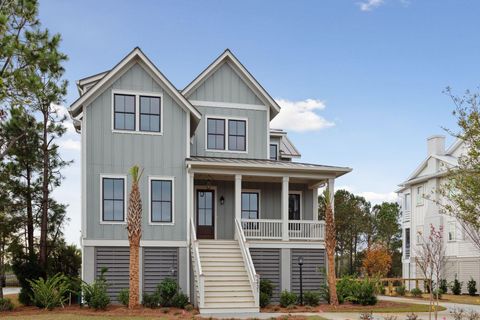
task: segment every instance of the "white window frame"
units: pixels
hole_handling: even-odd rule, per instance
[[[162,136],[164,131],[164,101],[162,93],[154,92],[123,90],[114,89],[111,93],[111,129],[113,133],[130,134],[153,135],[157,135]],[[135,130],[123,130],[115,129],[114,125],[115,109],[114,110],[115,104],[114,98],[115,94],[120,95],[131,95],[135,96]],[[140,131],[140,96],[155,97],[160,98],[160,132],[144,131]]]
[[[276,161],[280,160],[280,156],[279,143],[275,142],[270,142],[269,145],[269,160]],[[270,148],[271,145],[276,145],[277,152],[276,156],[276,160],[273,160],[271,159]]]
[[[425,189],[424,185],[419,185],[421,186],[416,186],[415,189],[416,202],[416,206],[422,206],[424,205],[424,201]],[[421,194],[418,193],[419,189],[421,189]]]
[[[173,226],[175,223],[175,178],[170,176],[148,176],[148,217],[149,225],[162,225]],[[172,208],[171,206],[172,221],[170,222],[157,222],[152,221],[152,210],[151,206],[152,204],[152,200],[151,202],[152,197],[151,182],[154,181],[158,181],[156,180],[171,181],[172,185],[172,191],[171,189],[172,197]]]
[[[411,211],[412,203],[411,204],[412,200],[411,193],[409,192],[410,193],[406,193],[404,197],[404,206],[405,212],[409,212]],[[407,199],[408,196],[411,199]],[[408,207],[407,205],[408,202]],[[410,201],[407,201],[408,200]]]
[[[457,235],[456,225],[455,221],[451,221],[447,223],[447,241],[450,242],[454,242],[457,240],[456,233]],[[450,239],[450,235],[452,232],[452,239]]]
[[[205,145],[205,150],[208,152],[226,152],[231,153],[248,154],[248,142],[249,138],[248,129],[248,118],[244,117],[237,117],[235,116],[229,117],[213,115],[207,115],[205,118],[205,133],[204,137]],[[229,120],[234,120],[245,121],[245,128],[246,132],[245,141],[245,151],[239,150],[230,150],[228,144],[228,124]],[[224,120],[225,125],[224,132],[224,143],[225,149],[208,149],[208,119],[215,119]]]
[[[99,213],[100,211],[100,224],[120,224],[118,225],[126,224],[127,214],[127,196],[128,198],[127,189],[127,176],[125,175],[111,174],[101,174],[100,177],[100,208]],[[124,181],[124,215],[123,213],[124,220],[122,221],[104,221],[103,218],[103,179],[105,178],[118,179],[123,179]]]
[[[302,221],[304,217],[303,214],[304,207],[303,198],[303,191],[299,190],[289,190],[289,195],[292,194],[299,194],[300,196],[300,220],[290,220],[289,218],[289,221]]]
[[[242,195],[244,192],[249,193],[257,193],[258,195],[258,219],[261,219],[261,190],[259,189],[242,189],[241,192]],[[242,207],[241,210],[242,212]]]

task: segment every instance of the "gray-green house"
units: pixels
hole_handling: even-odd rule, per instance
[[[225,51],[183,90],[177,90],[140,49],[136,48],[110,70],[77,81],[80,97],[71,106],[69,111],[82,140],[82,248],[83,252],[82,277],[87,282],[93,281],[103,266],[108,268],[107,276],[111,296],[115,299],[120,289],[128,287],[129,252],[126,227],[127,196],[131,180],[127,173],[130,167],[136,164],[145,169],[140,185],[143,207],[140,289],[150,293],[163,278],[173,276],[202,313],[258,311],[258,295],[259,279],[270,279],[275,286],[274,301],[282,290],[299,291],[299,257],[303,257],[304,291],[319,289],[324,280],[324,222],[318,220],[317,188],[327,185],[333,195],[334,179],[349,172],[349,168],[293,162],[301,156],[284,131],[271,129],[270,122],[280,111],[280,107],[229,50]]]

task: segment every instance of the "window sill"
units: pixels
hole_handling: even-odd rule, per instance
[[[128,223],[125,221],[100,221],[100,224],[105,225],[124,225]]]
[[[163,132],[156,132],[140,131],[122,130],[114,130],[116,129],[112,130],[112,133],[127,134],[147,135],[159,136],[163,136]]]
[[[167,226],[173,226],[176,224],[173,222],[150,222],[147,224],[154,226],[158,225],[159,227],[160,225]]]
[[[246,154],[248,154],[248,150],[243,151],[233,150],[217,149],[205,149],[206,152],[214,152],[229,153]]]

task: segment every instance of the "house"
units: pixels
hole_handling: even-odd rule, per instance
[[[398,193],[401,200],[402,212],[403,245],[402,270],[402,278],[423,278],[423,275],[416,264],[415,259],[420,244],[424,237],[428,237],[432,225],[438,229],[442,225],[444,230],[445,252],[447,260],[442,277],[451,283],[456,277],[463,283],[462,292],[467,292],[467,282],[472,278],[480,284],[480,253],[466,234],[457,219],[442,213],[438,203],[442,200],[436,191],[444,180],[448,169],[457,166],[459,157],[465,150],[464,143],[459,139],[449,148],[445,149],[445,136],[435,135],[427,139],[427,156],[405,182],[401,183]],[[415,285],[413,281],[408,284],[411,289]]]
[[[299,291],[299,273],[298,258],[303,257],[304,291],[319,289],[324,280],[325,253],[324,248],[324,222],[318,220],[317,188],[327,185],[333,195],[334,179],[349,172],[350,168],[293,162],[300,154],[284,131],[271,129],[270,122],[281,110],[275,101],[229,50],[225,51],[183,90],[178,90],[145,55],[140,48],[136,48],[110,70],[79,80],[77,84],[80,96],[70,107],[69,111],[82,140],[82,278],[91,283],[103,267],[108,267],[109,293],[114,300],[120,289],[128,287],[129,251],[126,228],[127,198],[130,186],[129,168],[136,164],[145,169],[140,185],[143,206],[140,290],[151,293],[162,279],[173,276],[202,313],[259,311],[259,279],[270,279],[275,287],[274,299],[278,300],[280,290]]]

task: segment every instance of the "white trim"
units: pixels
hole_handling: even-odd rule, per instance
[[[127,190],[127,176],[125,175],[113,174],[100,174],[100,211],[99,209],[100,215],[100,224],[126,224],[127,218],[127,199],[128,195]],[[103,221],[103,178],[122,179],[124,180],[124,220],[122,221]]]
[[[188,246],[186,241],[174,241],[152,240],[140,240],[140,247],[186,247]],[[101,246],[116,246],[118,247],[129,246],[129,240],[84,240],[82,244],[84,247]]]
[[[313,249],[318,248],[322,249],[326,247],[324,241],[299,241],[293,240],[287,241],[277,240],[279,241],[253,240],[246,240],[250,248],[278,248],[307,249]]]
[[[162,136],[164,132],[164,115],[163,94],[158,92],[151,92],[139,91],[125,90],[113,89],[111,92],[111,129],[113,133],[129,134],[133,134],[154,135]],[[114,100],[115,94],[120,95],[130,95],[135,97],[135,130],[123,130],[114,128],[114,115],[115,113],[114,108],[115,98]],[[140,96],[151,97],[156,97],[160,98],[160,132],[142,131],[140,129]]]
[[[303,191],[299,190],[294,190],[290,189],[288,194],[299,194],[300,196],[300,221],[303,220],[304,216],[303,211],[304,204],[303,203],[304,198],[303,195]],[[290,222],[290,220],[294,221],[296,220],[289,219]],[[289,204],[289,201],[288,202]],[[289,208],[288,209],[289,211]]]
[[[212,168],[192,168],[190,172],[201,174],[201,173],[212,174],[221,174],[232,175],[239,174],[247,176],[249,175],[261,177],[285,177],[285,176],[293,178],[303,178],[311,180],[320,180],[333,179],[337,176],[330,174],[311,174],[307,172],[288,172],[288,167],[287,170],[277,172],[273,171],[263,171],[245,170],[241,167],[228,168],[224,169],[217,169],[214,167]]]
[[[81,215],[82,213],[81,222],[81,238],[87,238],[87,212],[86,208],[87,204],[87,190],[86,186],[87,182],[86,177],[87,177],[86,172],[86,166],[87,160],[86,151],[87,127],[86,118],[85,107],[83,107],[83,112],[84,116],[82,118],[82,122],[81,127],[82,125],[81,136]]]
[[[195,106],[207,107],[220,108],[229,108],[236,109],[253,110],[264,111],[270,109],[266,106],[264,105],[252,104],[236,103],[224,102],[212,101],[192,100],[188,100]]]
[[[261,198],[262,200],[261,193],[261,189],[254,189],[242,188],[241,193],[242,195],[244,192],[249,193],[257,193],[258,195],[258,215],[257,219],[261,219]],[[242,208],[241,206],[241,210],[242,212]],[[242,201],[241,202],[242,204]]]
[[[271,142],[270,139],[270,110],[269,108],[267,109],[266,124],[267,130],[266,130],[267,152],[267,159],[271,158],[270,157],[270,150],[269,146]]]
[[[191,145],[190,128],[190,123],[191,121],[189,113],[187,113],[186,118],[186,157],[189,158],[191,154]],[[163,117],[163,114],[162,115]]]
[[[217,190],[217,186],[195,185],[194,192],[193,210],[194,212],[193,216],[195,224],[195,228],[197,228],[198,224],[197,217],[197,190],[213,190],[214,192],[214,200],[213,198],[214,204],[214,239],[217,239],[217,222],[218,224],[217,217],[218,213],[217,198],[218,197]]]
[[[243,117],[237,117],[233,116],[231,117],[227,116],[205,115],[205,151],[210,152],[220,152],[235,153],[248,154],[248,142],[249,138],[248,129],[249,128],[248,123],[249,118]],[[245,141],[245,151],[239,150],[229,150],[228,146],[229,126],[229,120],[245,121],[245,134],[246,132]],[[224,128],[225,132],[224,137],[224,145],[225,149],[208,149],[208,119],[213,119],[224,120],[225,125]]]
[[[270,142],[268,146],[268,159],[271,160],[273,159],[270,159],[270,146],[272,145],[276,145],[277,152],[276,157],[276,161],[280,160],[280,144],[277,142]]]
[[[148,224],[151,225],[160,225],[173,226],[175,223],[175,195],[174,197],[175,191],[175,177],[167,176],[148,176]],[[170,222],[152,222],[151,207],[151,202],[152,204],[151,197],[152,197],[151,192],[151,182],[153,181],[171,181],[171,188],[172,186],[171,195],[172,199],[171,200],[171,217],[172,221]]]

